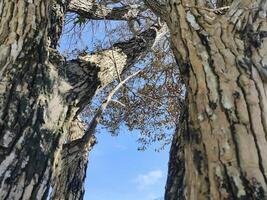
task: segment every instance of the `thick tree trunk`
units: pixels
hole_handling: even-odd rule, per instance
[[[106,50],[98,54],[90,55],[66,62],[56,49],[57,43],[60,36],[68,1],[60,0],[43,0],[27,1],[1,0],[0,5],[0,135],[0,199],[46,199],[53,170],[55,176],[59,169],[70,169],[65,163],[69,163],[72,156],[65,158],[61,150],[73,120],[90,100],[98,88],[113,81],[124,68],[134,63],[140,55],[146,52],[148,47],[152,45],[155,37],[155,30],[147,30],[138,37],[132,39],[125,43],[116,44],[112,50]],[[80,175],[79,179],[84,180],[87,157],[80,166],[77,158],[73,166],[77,166]],[[59,179],[65,181],[66,171]],[[84,157],[86,153],[82,151],[80,155]],[[73,183],[72,178],[66,180]],[[68,186],[68,182],[62,185]]]
[[[60,163],[60,152],[72,121],[90,100],[100,85],[109,82],[105,77],[112,77],[111,73],[115,74],[114,70],[108,71],[108,65],[103,68],[94,62],[80,60],[65,62],[64,58],[55,49],[60,35],[64,17],[64,1],[27,1],[22,0],[16,1],[5,0],[0,3],[0,82],[0,173],[0,199],[46,199],[52,173]],[[124,63],[117,66],[125,66],[126,55],[122,55]]]
[[[44,199],[48,191],[48,186],[54,159],[61,140],[61,135],[64,135],[67,122],[72,114],[62,98],[61,93],[65,93],[64,83],[55,71],[57,65],[49,61],[49,43],[48,32],[50,28],[49,13],[50,1],[42,0],[31,2],[21,0],[17,1],[4,0],[0,2],[0,75],[1,84],[0,91],[0,190],[0,199]]]
[[[266,18],[267,0],[260,0],[234,1],[225,15],[216,14],[218,10],[207,9],[206,1],[168,0],[168,8],[170,13],[168,23],[171,30],[174,51],[187,87],[187,98],[188,112],[186,133],[175,136],[171,151],[169,175],[165,198],[166,200],[181,199],[195,200],[204,199],[267,199],[267,186],[267,96],[266,71],[267,61],[266,57],[267,47],[267,22]],[[182,150],[176,146],[179,137],[182,142]],[[184,170],[183,180],[179,179]],[[178,177],[175,182],[175,177],[169,178],[173,175]]]

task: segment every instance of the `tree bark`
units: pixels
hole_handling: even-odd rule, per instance
[[[69,0],[69,3],[67,9],[68,11],[76,13],[80,16],[84,17],[85,18],[96,20],[129,20],[137,17],[137,15],[144,9],[140,7],[142,6],[133,7],[129,6],[115,7],[111,8],[97,2],[93,0]]]
[[[55,175],[55,183],[53,187],[53,191],[51,195],[51,199],[59,200],[63,200],[67,199],[70,200],[74,199],[79,200],[83,199],[84,191],[84,181],[86,176],[86,172],[88,163],[88,158],[89,152],[93,147],[96,142],[96,139],[94,135],[91,135],[89,142],[85,147],[80,148],[80,145],[64,145],[61,154],[61,163],[57,170],[58,170]],[[83,123],[79,119],[75,119],[72,123],[69,130],[69,136],[67,144],[71,142],[81,138],[84,134],[84,130],[85,128]]]
[[[1,173],[0,178],[0,199],[44,199],[48,191],[48,187],[54,158],[61,141],[61,135],[64,135],[67,123],[74,113],[64,101],[61,94],[66,92],[66,88],[62,87],[66,83],[61,79],[55,71],[58,66],[49,60],[49,41],[48,32],[50,28],[50,20],[49,16],[51,1],[40,0],[29,3],[21,0],[16,2],[5,0],[0,2],[0,45],[0,75],[1,79],[0,98],[0,169]]]
[[[16,2],[7,0],[0,3],[0,34],[1,38],[0,55],[0,75],[1,79],[0,98],[0,172],[0,199],[45,199],[48,193],[50,180],[60,155],[61,148],[73,119],[90,100],[101,83],[98,78],[100,73],[106,74],[105,70],[101,69],[97,64],[90,62],[72,62],[72,67],[66,75],[66,61],[55,49],[60,36],[64,18],[65,6],[65,1],[43,1],[27,2],[20,0]]]
[[[110,58],[111,50],[107,50],[98,55],[96,54],[66,62],[64,58],[57,52],[56,48],[63,24],[65,11],[67,7],[66,2],[61,0],[50,1],[44,0],[28,1],[20,0],[16,1],[2,0],[0,4],[0,107],[0,199],[46,199],[52,175],[52,171],[56,171],[61,162],[61,150],[71,124],[80,112],[88,103],[100,86],[110,83],[117,75],[117,70],[122,71],[128,64],[132,64],[146,49],[146,41],[141,38],[134,39],[127,47],[136,47],[138,51],[133,54],[120,43],[113,51],[113,59]],[[149,38],[155,36],[155,31],[150,31]],[[82,166],[84,172],[87,159]],[[138,42],[145,43],[138,46]],[[63,158],[63,167],[65,162]]]
[[[129,40],[129,41],[117,43],[113,45],[113,49],[107,49],[91,55],[80,56],[78,60],[74,60],[67,63],[64,69],[65,74],[70,74],[69,81],[74,80],[82,80],[81,76],[84,76],[84,71],[80,70],[73,74],[73,69],[77,69],[76,65],[87,65],[87,63],[95,63],[99,69],[98,76],[98,84],[94,87],[100,89],[119,78],[118,77],[121,73],[130,66],[134,64],[141,57],[146,54],[150,47],[152,46],[156,36],[156,32],[152,29],[148,29],[136,37]],[[65,199],[72,200],[78,200],[83,198],[84,190],[84,182],[88,160],[89,151],[93,148],[96,139],[94,135],[90,136],[89,142],[85,145],[78,141],[84,134],[82,122],[78,122],[76,119],[71,124],[69,137],[63,147],[61,155],[57,160],[56,168],[54,170],[53,191],[50,199],[61,200]],[[75,88],[83,89],[80,84]],[[71,95],[76,95],[73,91]]]
[[[187,127],[184,134],[177,133],[172,144],[168,180],[165,197],[166,200],[181,199],[197,200],[202,199],[267,199],[267,185],[267,120],[266,116],[267,108],[267,98],[266,93],[267,87],[266,80],[267,24],[266,16],[267,6],[267,0],[259,0],[234,1],[225,15],[215,9],[209,8],[207,2],[203,0],[194,1],[182,0],[169,0],[167,4],[169,13],[168,24],[170,28],[174,52],[187,88],[187,104],[188,114],[186,119]],[[180,140],[183,144],[177,146]],[[182,181],[180,178],[183,173]]]
[[[170,150],[170,154],[168,166],[168,173],[164,199],[175,200],[177,199],[182,200],[184,199],[183,192],[184,191],[183,184],[185,168],[184,146],[184,142],[183,139],[185,135],[187,129],[187,125],[186,121],[187,117],[187,107],[185,106],[183,111],[180,111],[179,122],[177,126],[173,137],[171,146]]]

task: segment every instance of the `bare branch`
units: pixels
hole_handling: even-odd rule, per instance
[[[70,0],[67,10],[67,11],[76,13],[81,16],[88,19],[99,20],[105,20],[103,19],[112,20],[127,20],[138,17],[137,16],[139,12],[146,10],[145,9],[140,7],[141,6],[127,6],[110,8],[97,2],[93,0]]]
[[[120,82],[109,94],[106,99],[106,100],[103,101],[101,105],[98,109],[96,113],[90,123],[82,138],[80,138],[64,145],[64,148],[70,148],[79,145],[83,148],[85,146],[89,143],[92,136],[95,133],[96,127],[98,124],[101,118],[103,113],[112,99],[112,98],[117,91],[129,80],[141,72],[140,70],[139,70]],[[80,150],[78,147],[77,150]]]
[[[122,107],[126,107],[126,105],[119,101],[114,99],[110,99],[112,100],[110,101],[118,104],[122,106]]]
[[[98,89],[107,85],[112,82],[118,78],[118,73],[120,74],[126,69],[131,66],[143,56],[147,54],[153,44],[154,40],[156,36],[156,31],[153,29],[148,29],[139,35],[125,42],[121,42],[114,44],[112,48],[100,51],[92,54],[82,55],[77,58],[79,59],[72,60],[67,62],[67,64],[62,66],[60,70],[60,75],[70,84],[70,88],[66,95],[66,101],[75,101],[81,109],[90,101],[93,93]]]

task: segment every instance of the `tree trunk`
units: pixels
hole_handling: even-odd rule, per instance
[[[63,149],[61,154],[62,158],[61,164],[59,165],[58,170],[55,175],[55,183],[53,187],[53,191],[50,199],[59,200],[66,200],[64,199],[73,200],[79,200],[83,199],[84,191],[84,182],[86,174],[87,167],[88,161],[88,156],[89,152],[93,147],[96,142],[95,136],[92,135],[88,144],[84,147],[79,147],[82,145],[71,145],[73,146],[67,144],[63,146]],[[83,123],[78,119],[72,122],[69,131],[69,135],[68,142],[74,141],[80,138],[84,135],[84,130],[85,128]]]
[[[52,174],[60,160],[60,151],[72,121],[90,100],[100,85],[101,74],[107,75],[107,69],[103,69],[95,63],[79,60],[67,62],[55,49],[60,36],[63,23],[65,6],[64,1],[49,1],[45,0],[31,1],[15,1],[5,0],[0,2],[0,82],[0,173],[0,199],[45,199],[48,193],[50,181]]]
[[[63,82],[55,71],[57,65],[49,61],[49,43],[48,32],[50,28],[49,8],[51,1],[41,0],[30,3],[22,0],[16,2],[8,0],[0,1],[0,45],[0,77],[1,82],[0,95],[0,174],[0,199],[44,199],[48,191],[48,186],[51,175],[53,160],[56,155],[57,149],[61,141],[61,135],[64,135],[67,122],[72,114],[60,95],[64,90],[62,86]]]
[[[67,61],[57,52],[56,47],[60,36],[68,1],[60,0],[49,1],[45,0],[26,1],[2,0],[0,6],[0,109],[0,199],[45,199],[48,193],[52,172],[56,175],[58,169],[69,169],[65,163],[69,163],[71,157],[60,159],[66,154],[61,152],[62,147],[72,123],[79,113],[89,102],[98,88],[113,81],[124,68],[134,63],[153,43],[155,36],[155,30],[149,30],[141,33],[141,37],[134,38],[125,43],[119,43],[112,49],[79,58],[75,60]],[[81,174],[80,179],[84,179],[87,160],[85,159],[80,162],[78,158],[73,166],[82,167],[78,169]],[[88,156],[83,150],[79,155]],[[59,179],[66,181],[63,174]]]
[[[186,121],[187,117],[187,111],[185,106],[183,111],[180,111],[179,122],[175,131],[172,141],[168,166],[168,174],[166,186],[165,191],[165,199],[171,200],[175,200],[177,199],[182,200],[184,199],[183,194],[183,184],[185,168],[184,145],[183,147],[184,143],[183,139],[185,135],[187,129],[187,125]]]
[[[79,70],[73,73],[74,69],[79,69],[79,65],[84,66],[88,66],[88,63],[93,63],[97,66],[92,69],[93,73],[97,69],[98,75],[97,84],[93,85],[93,91],[98,88],[104,87],[118,78],[118,74],[121,74],[124,69],[126,69],[137,61],[141,56],[146,54],[146,53],[153,44],[156,36],[155,30],[151,29],[148,29],[137,36],[125,42],[121,42],[114,44],[112,49],[107,49],[91,55],[80,56],[78,60],[68,62],[64,69],[64,73],[70,74],[69,80],[82,80],[84,75],[84,70]],[[70,124],[69,134],[68,134],[60,156],[58,158],[54,170],[53,191],[50,199],[61,200],[65,199],[72,200],[78,200],[83,198],[84,190],[84,182],[88,160],[89,151],[93,148],[96,140],[94,135],[91,135],[88,143],[84,144],[81,138],[84,135],[83,124],[76,119]],[[82,92],[85,86],[79,85],[81,92]],[[90,100],[94,93],[89,96],[84,96]],[[88,93],[87,90],[84,90],[85,94]],[[75,89],[73,93],[72,95],[75,95]],[[90,79],[87,83],[90,84]]]
[[[258,0],[234,1],[226,14],[218,13],[219,10],[208,9],[207,3],[203,0],[194,1],[182,0],[168,0],[168,7],[169,15],[168,24],[171,30],[174,52],[187,88],[187,95],[186,99],[188,111],[186,118],[186,128],[184,134],[175,135],[171,150],[168,181],[166,188],[165,200],[182,199],[195,200],[204,199],[256,199],[261,200],[267,198],[267,120],[266,116],[267,110],[267,78],[266,74],[267,61],[266,57],[267,47],[267,23],[266,16],[267,0]],[[181,149],[176,146],[178,141],[182,142]]]

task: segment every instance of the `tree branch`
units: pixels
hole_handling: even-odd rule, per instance
[[[84,189],[84,180],[88,163],[89,152],[93,147],[96,143],[96,139],[93,135],[89,140],[88,144],[87,144],[86,148],[81,149],[78,147],[74,147],[71,149],[63,149],[61,152],[61,157],[58,161],[60,165],[54,165],[59,167],[56,167],[54,171],[55,174],[53,184],[53,189],[51,195],[50,200],[54,200],[65,199],[72,200],[83,199]],[[70,135],[67,139],[69,142],[80,138],[84,135],[84,129],[85,127],[83,122],[78,118],[73,120],[69,128]]]
[[[66,100],[70,102],[77,102],[76,106],[82,109],[91,99],[92,95],[98,88],[103,87],[112,82],[118,78],[118,73],[120,74],[126,69],[137,61],[149,51],[153,44],[156,36],[156,31],[153,29],[148,29],[137,36],[125,42],[121,42],[114,44],[112,48],[103,50],[89,55],[80,55],[77,59],[69,61],[60,69],[60,75],[70,84],[69,89],[66,95]]]
[[[84,125],[78,118],[73,121],[69,129],[70,134],[68,138],[68,142],[63,146],[61,153],[61,157],[59,161],[60,167],[56,167],[54,171],[55,176],[53,187],[53,191],[51,195],[51,200],[56,199],[81,199],[83,195],[84,191],[83,185],[87,167],[89,150],[90,151],[96,142],[96,139],[94,135],[96,127],[100,120],[103,113],[108,105],[112,100],[113,95],[130,79],[139,73],[141,71],[137,71],[137,72],[128,77],[124,80],[119,83],[109,94],[106,99],[101,105],[97,111],[90,124],[86,131],[84,131]],[[74,173],[69,174],[70,171]]]
[[[117,91],[129,80],[141,72],[140,70],[129,76],[125,79],[120,82],[109,94],[106,99],[106,100],[103,101],[101,105],[98,109],[96,113],[90,123],[82,138],[80,138],[64,145],[63,148],[67,148],[70,149],[74,147],[79,151],[82,150],[79,148],[83,148],[86,147],[92,137],[92,135],[94,135],[96,128],[101,118],[103,113],[109,104],[112,99],[112,98]]]
[[[131,19],[136,18],[138,14],[142,11],[144,11],[144,9],[139,6],[127,6],[110,8],[95,1],[91,0],[70,0],[69,4],[68,5],[67,11],[76,13],[81,16],[88,19],[99,20],[107,19],[108,20],[127,20]]]

